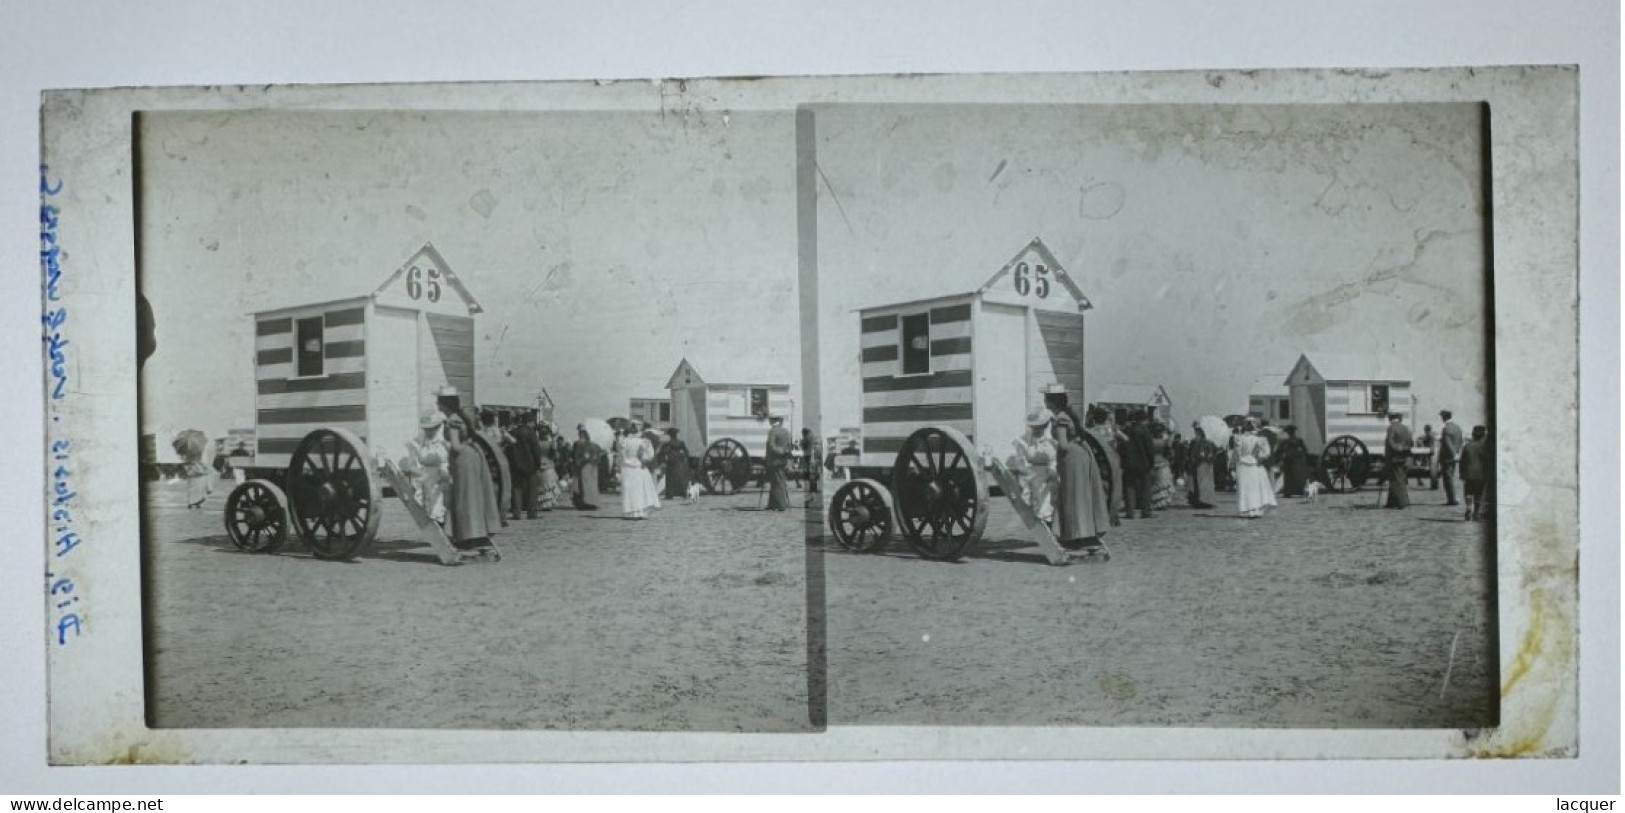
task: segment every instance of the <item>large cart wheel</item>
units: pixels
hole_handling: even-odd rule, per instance
[[[234,488],[227,498],[224,519],[229,538],[238,549],[250,553],[273,553],[279,550],[287,540],[290,518],[287,498],[281,488],[267,480],[249,480]]]
[[[733,494],[743,489],[750,479],[752,468],[749,453],[741,443],[728,437],[712,443],[705,451],[700,466],[702,484],[708,494]]]
[[[895,462],[892,475],[898,517],[904,534],[912,547],[924,558],[947,561],[958,560],[979,541],[987,521],[988,491],[978,460],[969,441],[962,433],[948,427],[927,427],[914,432],[904,443]]]
[[[318,559],[347,560],[360,555],[374,539],[378,529],[382,494],[369,452],[360,439],[347,430],[323,428],[313,431],[304,438],[294,453],[287,475],[287,485],[296,526],[303,540]]]
[[[828,523],[838,545],[849,551],[866,553],[883,551],[891,540],[894,527],[894,505],[889,491],[878,482],[868,479],[848,481],[836,490],[828,508]]]
[[[1100,440],[1088,432],[1080,432],[1079,436],[1088,447],[1097,465],[1100,475],[1108,506],[1111,502],[1111,496],[1114,492],[1116,476],[1111,464],[1111,460]]]
[[[475,446],[480,450],[491,477],[500,504],[509,491],[510,486],[503,476],[503,468],[495,455],[502,454],[501,450],[495,448],[481,435],[474,433],[470,437]]]
[[[1367,449],[1363,442],[1354,436],[1344,435],[1330,441],[1320,455],[1319,467],[1321,481],[1334,492],[1341,493],[1357,490],[1363,486],[1368,475],[1370,463]]]

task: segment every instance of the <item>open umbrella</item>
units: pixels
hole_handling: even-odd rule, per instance
[[[189,429],[178,432],[171,445],[184,461],[201,460],[209,442],[208,436],[204,432],[194,429]]]
[[[582,421],[582,425],[591,440],[601,448],[607,450],[614,440],[614,430],[608,422],[598,418],[590,418]]]
[[[1221,449],[1226,448],[1231,435],[1231,429],[1224,419],[1209,415],[1198,419],[1197,424],[1203,431],[1207,439]]]

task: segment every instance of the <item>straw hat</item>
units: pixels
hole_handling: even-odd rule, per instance
[[[455,386],[448,384],[439,387],[435,392],[435,397],[459,397],[459,391]]]
[[[1041,391],[1040,389],[1040,394],[1047,395],[1067,395],[1069,392],[1065,385],[1057,382],[1046,385]]]
[[[444,423],[444,416],[437,411],[430,411],[424,413],[420,419],[419,425],[421,429],[427,429],[439,427]]]
[[[1051,417],[1047,412],[1037,411],[1029,414],[1026,419],[1027,426],[1035,428],[1047,427],[1051,421]]]

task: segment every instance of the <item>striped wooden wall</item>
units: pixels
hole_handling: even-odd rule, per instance
[[[259,316],[256,321],[256,443],[255,467],[285,468],[301,440],[314,429],[329,427],[346,428],[366,440],[365,309],[358,303],[338,307],[280,312],[273,316]],[[320,315],[324,320],[324,376],[297,378],[294,358],[295,321]]]
[[[1348,415],[1351,388],[1362,385],[1339,384],[1328,384],[1325,388],[1325,438],[1327,442],[1344,435],[1352,435],[1361,440],[1372,454],[1381,454],[1384,448],[1388,423],[1386,415],[1363,414]],[[1411,425],[1414,418],[1411,394],[1408,386],[1391,384],[1389,395],[1389,410],[1404,413],[1406,425]]]
[[[698,455],[703,454],[705,447],[725,438],[730,438],[743,444],[752,457],[759,458],[765,456],[767,435],[772,426],[767,420],[748,415],[736,415],[731,405],[735,399],[733,394],[754,387],[711,384],[707,386],[704,443],[697,447],[690,441],[691,451]],[[768,403],[770,413],[786,416],[786,428],[790,430],[792,437],[799,437],[799,429],[794,426],[788,385],[769,388]]]
[[[862,345],[862,382],[863,466],[891,467],[906,438],[918,429],[933,425],[947,425],[968,435],[973,435],[972,336],[971,307],[968,297],[914,306],[863,311],[861,321]],[[900,375],[900,316],[928,311],[930,315],[930,373],[921,375]]]

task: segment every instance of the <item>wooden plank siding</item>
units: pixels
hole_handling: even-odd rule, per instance
[[[475,388],[474,363],[474,323],[471,317],[454,316],[432,313],[425,313],[427,320],[442,366],[447,383],[457,388],[462,397],[462,404],[469,405],[479,403]]]

